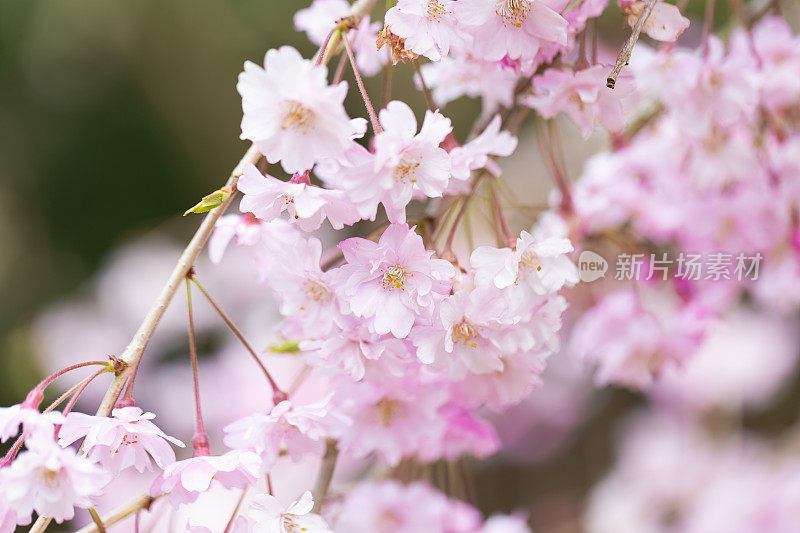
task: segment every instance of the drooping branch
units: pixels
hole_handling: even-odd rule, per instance
[[[614,67],[607,80],[607,88],[614,89],[618,77],[623,67],[628,64],[633,49],[639,37],[645,23],[652,11],[657,0],[648,0],[642,13],[636,23],[630,36],[621,50],[618,56]]]

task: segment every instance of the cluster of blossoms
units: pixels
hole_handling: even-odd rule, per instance
[[[800,265],[798,242],[798,201],[796,179],[800,165],[799,136],[800,85],[795,74],[800,68],[800,42],[783,19],[768,16],[751,30],[736,29],[727,44],[710,35],[703,50],[668,48],[653,52],[643,46],[631,64],[639,107],[647,117],[645,126],[632,136],[619,135],[613,151],[593,155],[571,193],[571,220],[577,229],[571,236],[585,248],[603,251],[608,258],[620,253],[664,254],[686,251],[726,260],[732,273],[740,254],[760,258],[761,270],[757,276],[734,276],[729,273],[688,281],[676,263],[664,280],[645,275],[629,284],[610,283],[593,308],[580,319],[573,337],[575,354],[599,367],[598,380],[646,388],[669,366],[680,366],[696,352],[710,326],[745,297],[754,305],[793,313],[800,303],[793,281]]]
[[[667,45],[634,61],[613,92],[605,86],[610,66],[586,58],[587,23],[605,11],[608,1],[524,0],[399,0],[388,4],[382,24],[368,18],[376,1],[315,0],[293,20],[320,49],[313,59],[288,46],[267,51],[263,65],[247,62],[237,87],[242,98],[241,136],[260,152],[235,175],[241,213],[219,218],[209,244],[209,258],[225,267],[232,241],[253,255],[250,272],[231,277],[255,278],[274,292],[283,319],[277,329],[283,340],[271,348],[303,364],[292,386],[283,388],[190,270],[186,275],[196,423],[192,457],[177,460],[172,446],[184,444],[158,429],[130,395],[139,360],[130,373],[127,390],[108,418],[70,411],[89,381],[79,386],[62,412],[39,413],[44,381],[23,404],[0,410],[0,439],[22,436],[0,465],[0,533],[30,522],[33,513],[60,521],[72,519],[75,507],[93,509],[98,495],[124,471],[158,469],[148,483],[147,506],[159,498],[177,510],[186,510],[217,490],[242,494],[222,532],[360,532],[525,533],[525,515],[481,517],[477,510],[422,483],[363,481],[337,499],[327,495],[338,454],[378,477],[388,469],[491,456],[502,441],[490,417],[523,402],[540,383],[550,356],[558,350],[567,290],[579,281],[573,246],[627,251],[658,249],[762,253],[776,273],[769,282],[684,283],[677,279],[594,285],[588,311],[573,324],[570,351],[599,369],[595,381],[647,388],[670,366],[692,358],[712,321],[747,292],[771,299],[798,267],[798,189],[789,178],[800,171],[798,133],[800,44],[781,19],[765,19],[752,32],[736,31],[727,45],[708,35],[703,51],[686,51],[671,44],[690,24],[672,4],[619,0],[630,27],[648,10],[644,33]],[[613,151],[596,155],[572,189],[561,179],[554,209],[512,237],[497,193],[502,171],[496,160],[514,153],[519,122],[532,109],[544,120],[566,113],[587,138],[600,126],[611,133]],[[230,415],[219,435],[207,435],[203,421],[191,297],[194,281],[258,363],[272,388],[272,402],[244,416]],[[431,61],[418,69],[416,81],[430,105],[420,120],[406,102],[389,99],[376,113],[361,79],[423,56]],[[314,496],[304,482],[299,498],[285,507],[273,489],[273,475],[285,461],[300,464],[310,458],[323,458]],[[436,107],[462,96],[482,97],[482,113],[470,138],[459,143],[450,120]],[[349,117],[343,103],[350,87],[342,78],[348,59],[370,120]],[[469,231],[460,225],[486,192],[490,222]],[[191,513],[183,522],[186,532],[216,532]],[[628,116],[637,109],[647,124],[635,132],[625,131]],[[787,310],[800,304],[799,292],[781,292]],[[341,52],[341,66],[329,73],[328,61]],[[374,230],[364,236],[351,236],[367,226]]]

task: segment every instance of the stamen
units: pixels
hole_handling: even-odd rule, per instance
[[[374,405],[379,419],[382,425],[387,428],[391,426],[394,420],[403,410],[403,405],[398,400],[387,398],[383,398]]]
[[[416,183],[416,169],[420,166],[420,162],[408,156],[404,156],[393,172],[393,176],[396,182],[406,184],[409,179],[411,183]]]
[[[382,268],[383,276],[381,279],[381,284],[384,289],[391,291],[396,288],[399,289],[404,290],[404,284],[406,280],[406,275],[407,271],[406,267],[399,265],[394,265],[384,270]]]
[[[313,126],[315,116],[314,112],[295,100],[284,100],[282,104],[283,120],[282,129],[286,129],[291,128],[302,133],[307,133]]]
[[[519,28],[523,25],[532,9],[532,4],[531,0],[499,0],[496,5],[495,13],[503,19],[503,25],[507,27],[510,25]]]
[[[477,347],[477,343],[473,340],[478,337],[478,331],[476,327],[464,319],[458,324],[453,327],[451,335],[452,340],[456,345],[460,342],[467,346],[474,348]]]
[[[428,18],[436,22],[440,22],[443,16],[450,13],[442,4],[439,0],[429,0],[428,5],[427,12]]]

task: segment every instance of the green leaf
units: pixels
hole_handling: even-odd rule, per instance
[[[285,340],[281,342],[270,346],[269,345],[268,351],[275,353],[295,353],[300,351],[299,346],[299,341],[293,340]]]
[[[205,197],[199,202],[184,213],[183,217],[191,213],[203,213],[211,210],[221,205],[233,193],[232,188],[227,186],[213,192]]]

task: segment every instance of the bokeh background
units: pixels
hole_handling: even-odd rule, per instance
[[[0,5],[0,406],[19,402],[50,366],[41,359],[43,348],[75,361],[120,351],[137,324],[139,309],[151,300],[177,254],[179,244],[188,240],[200,219],[180,216],[183,210],[220,185],[247,146],[239,138],[240,100],[234,84],[246,58],[260,63],[267,49],[290,43],[309,56],[316,49],[292,27],[291,15],[309,2],[297,0],[175,0],[167,2],[152,0],[1,0]],[[571,399],[559,398],[558,386],[543,396],[570,432],[567,438],[549,443],[552,433],[522,436],[543,443],[542,449],[519,449],[514,460],[502,459],[471,467],[479,507],[488,513],[522,508],[531,512],[537,532],[580,531],[581,499],[613,463],[616,422],[645,403],[641,395],[615,388],[575,394]],[[767,437],[794,425],[800,400],[800,383],[790,371],[778,394],[755,412],[742,414],[741,424]],[[166,364],[181,360],[185,324],[177,319],[156,343],[159,361]],[[599,24],[605,43],[613,50],[627,35],[615,6]],[[477,103],[461,100],[446,108],[462,138],[478,109]],[[210,276],[225,302],[235,308],[256,296],[229,289],[236,274]],[[208,314],[200,348],[209,355],[225,349],[225,333]],[[395,95],[424,106],[410,81],[412,68],[400,66],[394,80]],[[55,347],[42,341],[43,327],[70,329],[74,343]],[[524,142],[515,164],[527,169],[536,158],[532,142]],[[90,334],[93,323],[114,329],[106,346]],[[263,325],[266,344],[275,315],[265,311],[250,326]],[[362,104],[352,91],[347,104],[352,114],[362,114]],[[687,12],[700,20],[704,2],[691,1]],[[567,131],[574,144],[565,148],[586,155],[577,136]],[[162,372],[153,370],[154,381],[170,379],[171,366]],[[170,426],[189,434],[179,419],[166,416]],[[717,20],[726,21],[727,3],[718,3]],[[550,184],[543,168],[532,173],[544,186]],[[89,299],[95,304],[87,321],[80,313]],[[512,424],[504,429],[510,440],[519,439]],[[524,406],[512,417],[534,416]],[[574,384],[574,372],[566,371],[564,381]],[[126,316],[112,327],[115,312]],[[371,88],[379,91],[379,80],[370,80]],[[571,419],[584,421],[573,431]],[[800,348],[788,346],[793,358]],[[554,434],[558,421],[548,421]]]

